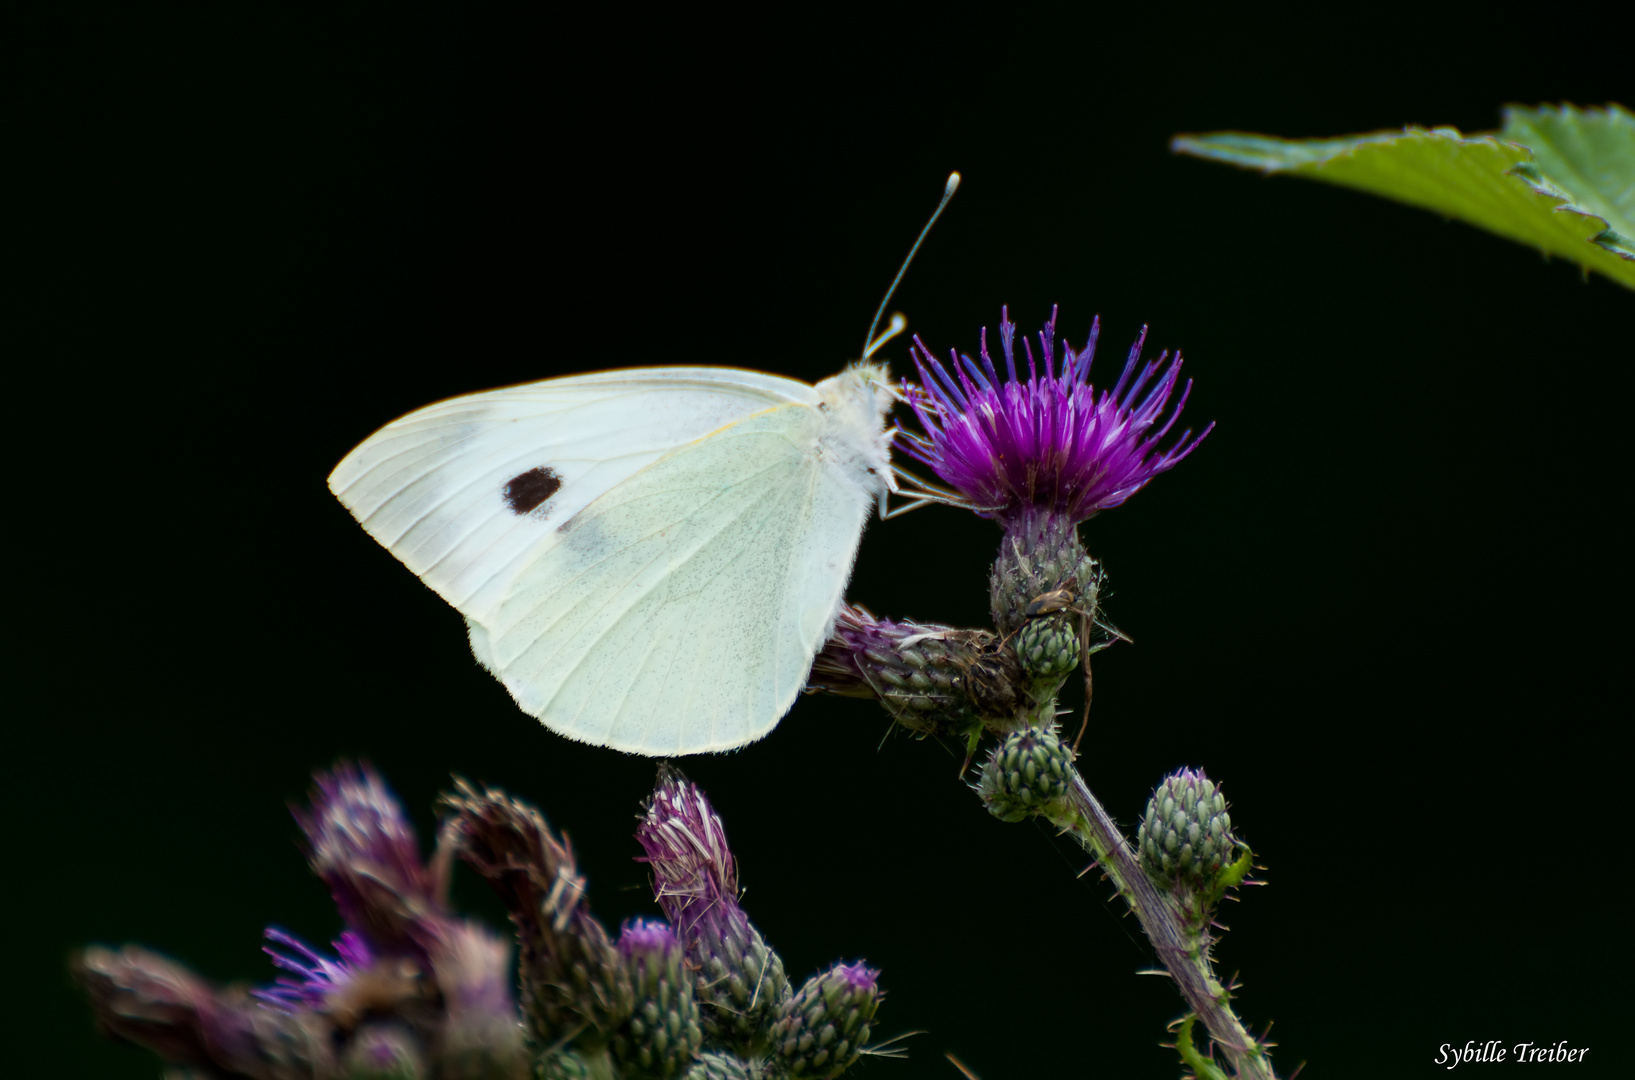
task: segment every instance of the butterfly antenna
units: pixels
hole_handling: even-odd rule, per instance
[[[907,319],[900,313],[893,313],[885,331],[865,347],[861,359],[866,360],[888,341],[906,329]],[[886,390],[891,393],[894,399],[901,399],[901,394],[892,387],[886,386]]]
[[[889,333],[875,342],[875,332],[894,292],[930,230],[958,188],[961,178],[959,172],[953,172],[949,176],[944,193],[938,206],[919,235],[886,293],[865,335],[863,357],[867,356],[894,333]]]

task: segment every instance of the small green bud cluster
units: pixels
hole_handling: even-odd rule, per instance
[[[1072,766],[1072,751],[1062,743],[1054,728],[1034,728],[1011,733],[991,751],[981,773],[977,788],[990,812],[1004,821],[1018,821],[1032,814],[1042,814],[1054,820],[1064,819],[1068,813],[1066,798]]]
[[[772,1042],[775,1056],[789,1077],[832,1080],[856,1061],[870,1033],[870,1025],[882,995],[875,981],[876,971],[860,965],[841,965],[808,981],[783,1007],[773,1027]]]
[[[1211,888],[1236,852],[1239,843],[1233,835],[1226,802],[1219,788],[1200,771],[1183,769],[1166,778],[1153,793],[1138,831],[1138,845],[1143,865],[1152,878],[1201,890]]]

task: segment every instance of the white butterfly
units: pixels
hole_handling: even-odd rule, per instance
[[[573,740],[654,756],[726,750],[765,736],[791,707],[834,624],[868,512],[895,489],[884,417],[895,396],[883,366],[860,363],[816,385],[743,369],[697,367],[631,369],[541,381],[443,401],[393,421],[353,450],[330,475],[329,487],[367,531],[467,618],[473,652],[528,712]]]

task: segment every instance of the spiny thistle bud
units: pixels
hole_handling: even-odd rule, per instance
[[[870,1025],[882,996],[876,981],[878,971],[861,965],[839,965],[822,975],[811,978],[783,1008],[773,1030],[773,1051],[790,1077],[833,1080],[855,1062],[870,1034]]]
[[[1043,814],[1055,821],[1067,815],[1066,797],[1072,765],[1072,752],[1051,728],[1023,730],[1010,734],[991,751],[983,768],[977,788],[991,813],[1005,821],[1019,821],[1031,814]]]
[[[710,1042],[724,1044],[755,1057],[764,1045],[772,1019],[791,993],[781,960],[739,907],[735,860],[727,846],[723,825],[700,790],[672,766],[660,766],[658,784],[636,836],[653,871],[655,896],[685,946],[687,963],[693,970],[704,1035]]]
[[[1015,636],[1015,652],[1024,672],[1032,679],[1041,681],[1057,679],[1072,670],[1079,660],[1080,648],[1075,626],[1078,616],[1069,612],[1058,612],[1027,619]]]
[[[898,723],[915,734],[960,734],[972,724],[977,713],[970,696],[967,675],[994,636],[983,631],[963,631],[943,626],[875,619],[865,608],[843,605],[829,640],[815,658],[810,679],[813,686],[843,696],[876,698]]]
[[[457,779],[455,794],[444,796],[444,805],[455,811],[447,830],[457,853],[489,881],[508,908],[518,935],[523,1009],[534,1044],[544,1048],[583,1031],[594,1041],[607,1036],[630,1015],[634,996],[623,959],[585,901],[585,884],[568,843],[552,834],[538,811],[494,789],[481,792]]]
[[[1235,853],[1237,847],[1226,802],[1218,787],[1200,770],[1182,769],[1166,778],[1154,791],[1138,830],[1138,845],[1144,867],[1152,877],[1202,890],[1211,886]]]
[[[345,1055],[340,1074],[345,1080],[423,1080],[427,1075],[426,1065],[416,1041],[408,1031],[396,1024],[371,1024],[359,1029]]]
[[[711,1052],[699,1056],[685,1074],[684,1080],[761,1080],[763,1072],[760,1068],[731,1055]]]
[[[611,1040],[612,1054],[626,1080],[668,1080],[681,1075],[698,1051],[703,1038],[691,975],[684,969],[684,949],[667,923],[636,921],[624,926],[617,946],[626,962],[635,991],[635,1010]]]

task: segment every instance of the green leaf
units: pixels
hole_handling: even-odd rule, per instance
[[[1358,189],[1438,212],[1572,261],[1635,289],[1635,116],[1617,104],[1600,109],[1509,107],[1502,133],[1464,136],[1454,128],[1417,129],[1338,138],[1294,140],[1234,132],[1176,136],[1171,150],[1269,173],[1287,173]]]
[[[1608,230],[1594,242],[1628,259],[1635,259],[1635,116],[1615,105],[1604,110],[1542,107],[1531,109],[1518,106],[1507,107],[1502,137],[1530,148],[1534,161],[1517,169],[1521,175],[1538,174],[1561,188],[1576,207],[1605,221]]]

